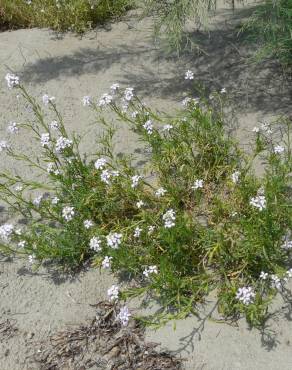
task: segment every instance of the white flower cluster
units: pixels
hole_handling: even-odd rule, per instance
[[[288,250],[292,250],[292,240],[289,240],[287,236],[286,238],[285,236],[283,244],[282,243],[281,248],[288,251]]]
[[[85,220],[84,223],[83,222],[85,228],[88,229],[94,226],[94,224],[92,220]]]
[[[12,122],[11,121],[7,128],[7,131],[12,134],[16,134],[19,133],[19,128],[17,124],[18,123]]]
[[[56,196],[52,198],[51,203],[54,205],[58,204],[58,203],[60,199]]]
[[[155,228],[155,226],[151,225],[148,227],[148,235],[150,235],[154,232]]]
[[[234,183],[236,184],[239,180],[240,172],[238,171],[234,171],[236,172],[232,173],[231,178],[233,182]]]
[[[132,188],[136,188],[138,185],[140,179],[142,179],[142,176],[138,175],[133,176],[131,178],[132,182],[131,186]]]
[[[7,85],[10,89],[19,85],[19,77],[13,74],[7,73],[5,77],[5,79],[7,83]]]
[[[63,151],[67,148],[69,148],[73,145],[73,141],[65,137],[62,136],[58,138],[56,142],[56,151],[57,153],[61,153]]]
[[[102,181],[108,185],[110,184],[110,180],[112,177],[116,177],[119,176],[119,172],[118,171],[105,169],[106,170],[103,170],[100,176],[101,177],[101,181]]]
[[[134,88],[130,87],[129,87],[125,89],[124,95],[124,99],[128,102],[132,100],[134,96],[134,92],[133,94]]]
[[[116,93],[116,92],[119,88],[120,87],[118,83],[113,83],[110,87],[111,92],[114,94]]]
[[[48,104],[53,102],[55,99],[55,97],[51,96],[53,97],[48,96],[50,95],[44,94],[42,98],[43,103],[44,105],[48,105]]]
[[[66,206],[65,206],[62,211],[62,216],[67,222],[72,220],[75,214],[74,207]]]
[[[26,241],[24,240],[21,241],[20,240],[18,244],[17,244],[19,248],[24,248],[26,244]]]
[[[193,80],[194,78],[194,74],[191,70],[187,70],[185,73],[185,79],[188,80]]]
[[[195,189],[203,188],[204,181],[201,179],[197,179],[196,181],[195,179],[194,186],[193,184],[192,189],[197,190]]]
[[[35,198],[34,197],[33,204],[37,207],[39,207],[42,201],[44,196],[43,195],[42,193],[41,195],[40,195]]]
[[[173,127],[171,124],[167,124],[163,126],[162,130],[165,131],[169,132]]]
[[[269,276],[269,274],[263,271],[261,271],[259,278],[262,280],[267,280]]]
[[[264,189],[262,188],[260,188],[257,193],[257,195],[256,197],[252,197],[250,201],[250,205],[252,205],[254,207],[259,209],[259,211],[261,211],[266,208],[266,199],[264,193]]]
[[[104,158],[100,158],[98,159],[97,159],[94,165],[97,170],[102,169],[104,168],[107,162],[108,161]]]
[[[105,256],[102,262],[102,267],[105,269],[109,269],[111,267],[111,263],[112,257],[108,256]]]
[[[110,234],[106,236],[107,244],[110,247],[114,249],[116,249],[118,248],[122,241],[122,235],[123,234],[114,232],[115,233],[110,233]]]
[[[155,193],[155,196],[159,198],[159,197],[164,196],[167,191],[167,190],[161,187],[162,188],[157,189]]]
[[[53,130],[57,130],[59,127],[59,125],[57,121],[55,120],[53,120],[50,124],[50,128]]]
[[[32,255],[29,255],[28,258],[29,263],[31,264],[35,263],[36,259],[36,257],[33,253]]]
[[[47,166],[47,172],[50,174],[59,175],[60,173],[60,171],[58,170],[53,162],[49,162]]]
[[[173,228],[171,227],[175,226],[175,222],[174,222],[176,218],[175,213],[176,212],[172,209],[167,210],[165,213],[162,217],[164,221],[164,227],[167,228]]]
[[[150,136],[153,132],[153,122],[151,120],[147,120],[143,125],[143,127],[147,132]]]
[[[106,93],[102,95],[99,101],[98,105],[102,107],[103,106],[105,106],[111,103],[113,99],[113,96]]]
[[[243,288],[239,288],[236,295],[236,299],[237,299],[245,305],[248,305],[253,302],[254,298],[255,298],[255,294],[252,289],[252,287],[241,287]]]
[[[135,238],[139,238],[141,234],[142,230],[142,228],[138,227],[136,227],[134,231],[134,236]]]
[[[101,241],[100,238],[96,237],[92,237],[90,240],[89,247],[90,245],[90,249],[96,252],[102,251],[100,250],[102,249],[100,243],[101,245]]]
[[[89,96],[84,96],[82,99],[83,106],[89,106],[91,103],[91,97]]]
[[[127,326],[129,321],[129,319],[131,315],[127,307],[125,306],[121,308],[119,314],[117,315],[117,319],[121,322],[123,326]]]
[[[274,147],[274,153],[277,154],[282,154],[285,150],[283,146],[277,145]]]
[[[15,227],[11,224],[4,224],[0,226],[0,238],[5,241],[9,241],[10,238],[13,232],[14,228]]]
[[[278,290],[281,290],[282,289],[282,285],[281,280],[277,275],[273,274],[271,275],[272,285],[272,286]]]
[[[43,133],[40,138],[41,144],[42,147],[46,147],[46,146],[48,147],[50,143],[50,134],[48,133]]]
[[[107,291],[108,296],[110,301],[113,301],[118,299],[119,295],[119,287],[115,285],[112,285]]]
[[[158,270],[156,265],[151,265],[144,269],[143,274],[147,279],[151,274],[158,274]]]

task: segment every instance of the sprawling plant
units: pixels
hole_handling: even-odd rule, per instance
[[[146,320],[154,324],[176,317],[183,317],[195,311],[197,302],[202,302],[210,291],[217,291],[219,311],[228,318],[244,313],[251,323],[259,325],[264,318],[269,304],[277,292],[285,293],[287,280],[292,277],[291,260],[292,241],[291,182],[292,161],[291,152],[291,121],[284,118],[274,124],[265,123],[253,129],[254,143],[249,153],[245,153],[226,130],[223,109],[226,92],[224,88],[208,97],[186,98],[183,102],[185,108],[172,116],[158,115],[136,97],[133,88],[127,88],[121,93],[117,83],[95,103],[91,97],[83,97],[84,107],[94,109],[104,129],[98,140],[97,152],[91,158],[79,152],[79,139],[76,135],[70,136],[56,107],[54,97],[43,95],[44,108],[56,117],[48,123],[42,107],[35,98],[31,97],[15,75],[8,74],[6,78],[10,87],[15,87],[35,114],[33,119],[25,119],[20,123],[10,123],[7,130],[12,134],[27,130],[33,134],[41,151],[36,157],[18,151],[6,139],[0,142],[1,153],[27,164],[35,173],[34,178],[45,178],[42,182],[13,175],[9,169],[1,174],[0,197],[16,215],[26,219],[26,224],[19,228],[12,221],[0,226],[1,252],[26,255],[32,264],[39,265],[49,260],[65,267],[75,268],[90,259],[95,267],[108,268],[117,273],[124,273],[136,283],[124,291],[115,285],[108,289],[109,300],[126,299],[140,294],[149,295],[158,300],[165,311]],[[106,121],[104,114],[109,109],[115,118],[130,127],[138,136],[149,158],[147,166],[133,166],[133,157],[116,155],[112,144],[115,128]],[[266,163],[263,177],[255,176],[253,162],[259,157]],[[127,323],[130,314],[126,307],[121,314],[123,323]],[[194,75],[189,70],[184,78],[191,81]]]

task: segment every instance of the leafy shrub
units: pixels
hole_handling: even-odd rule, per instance
[[[132,0],[2,0],[0,4],[0,14],[1,16],[0,25],[10,28],[39,27],[48,27],[58,31],[65,31],[70,30],[81,33],[93,27],[110,19],[121,16],[125,11],[129,9],[132,4]]]
[[[248,39],[261,45],[259,51],[255,54],[258,60],[269,57],[274,56],[280,60],[285,66],[292,66],[292,3],[290,0],[267,0],[262,4],[258,5],[252,15],[243,26],[242,31],[248,32]]]
[[[34,120],[25,119],[21,124],[10,123],[8,130],[12,133],[28,130],[38,142],[41,152],[34,160],[31,155],[19,152],[5,140],[0,141],[2,152],[35,170],[39,179],[49,173],[43,183],[13,175],[9,170],[1,174],[0,197],[14,212],[28,221],[20,231],[13,223],[0,226],[1,252],[28,255],[30,262],[37,264],[52,260],[66,267],[74,268],[90,258],[95,266],[126,274],[136,281],[135,287],[121,292],[118,286],[111,287],[108,292],[110,300],[125,299],[141,294],[149,294],[160,301],[165,312],[145,320],[154,324],[176,317],[184,317],[195,310],[196,303],[203,302],[206,295],[212,291],[217,291],[220,312],[228,318],[244,313],[251,324],[259,325],[263,320],[271,299],[279,291],[284,293],[287,280],[292,277],[291,260],[292,241],[291,182],[292,165],[291,148],[291,121],[284,119],[274,124],[264,124],[259,128],[254,128],[254,143],[250,153],[245,153],[226,130],[223,111],[225,90],[208,97],[184,99],[185,108],[175,116],[158,115],[136,97],[132,88],[127,88],[122,94],[115,83],[111,88],[111,93],[103,95],[97,103],[89,97],[83,97],[83,104],[95,110],[105,129],[98,140],[99,146],[91,161],[79,153],[79,136],[73,135],[70,139],[52,96],[43,96],[44,105],[55,117],[54,122],[47,122],[43,109],[36,99],[30,96],[14,75],[7,75],[10,88],[14,86],[34,112]],[[130,156],[116,157],[112,141],[116,129],[103,117],[108,108],[119,121],[128,125],[139,137],[149,155],[149,164],[141,168],[133,167]],[[259,157],[265,162],[265,174],[260,178],[256,176],[253,169],[254,160]],[[192,73],[188,71],[185,78],[192,79]],[[37,197],[32,198],[32,191],[37,192]],[[129,319],[128,310],[124,322]]]

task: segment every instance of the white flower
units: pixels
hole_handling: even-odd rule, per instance
[[[257,208],[261,211],[266,208],[266,199],[264,195],[258,195],[258,196],[251,198],[250,203],[253,207]]]
[[[237,183],[239,180],[240,172],[238,171],[234,171],[236,172],[232,173],[231,178],[233,182],[233,183]]]
[[[232,218],[233,217],[236,217],[238,214],[239,213],[235,211],[231,213]]]
[[[122,235],[123,234],[114,232],[115,233],[110,233],[110,234],[106,236],[107,244],[110,247],[114,249],[116,249],[118,248],[122,241]]]
[[[121,109],[122,113],[126,113],[129,107],[129,103],[123,99],[122,101],[123,103]]]
[[[112,257],[106,256],[105,256],[102,262],[102,267],[105,269],[109,269],[111,267],[111,263]]]
[[[28,258],[29,263],[31,264],[35,263],[36,259],[36,257],[33,253],[32,255],[29,255]]]
[[[7,128],[7,131],[12,134],[17,134],[19,132],[19,128],[17,124],[18,123],[12,122],[11,121]]]
[[[21,228],[17,228],[16,230],[15,228],[15,234],[17,235],[21,235],[22,233],[22,232]]]
[[[48,96],[50,95],[44,94],[42,98],[43,103],[44,105],[48,105],[48,104],[53,102],[55,99],[55,97],[51,96],[53,97]]]
[[[15,188],[16,193],[17,192],[21,192],[23,190],[23,186],[19,185],[18,184]]]
[[[53,120],[50,124],[50,128],[54,130],[57,130],[59,127],[59,125],[57,121],[55,120]]]
[[[278,145],[274,147],[274,152],[275,154],[279,154],[283,153],[285,149],[284,148],[283,146]]]
[[[83,106],[89,106],[91,103],[91,97],[89,96],[84,96],[82,99]]]
[[[43,199],[43,195],[41,195],[37,196],[35,199],[34,197],[33,204],[37,207],[39,207]]]
[[[102,95],[99,101],[98,105],[101,106],[105,106],[111,103],[113,99],[114,98],[110,95],[106,93]]]
[[[263,271],[261,271],[259,278],[263,280],[267,280],[267,279],[269,275],[269,274]]]
[[[287,235],[284,239],[284,243],[281,246],[282,249],[287,250],[292,250],[292,240],[289,240]]]
[[[191,71],[189,70],[185,72],[185,79],[188,80],[193,80],[194,78],[194,73]]]
[[[10,238],[13,232],[14,228],[15,227],[11,224],[4,224],[0,226],[0,238],[5,241],[9,241]]]
[[[97,159],[94,165],[97,170],[102,169],[104,168],[107,162],[108,161],[104,158],[100,158],[98,159]]]
[[[183,106],[187,106],[190,102],[192,99],[189,97],[187,97],[183,99],[182,104]]]
[[[10,145],[6,142],[8,141],[2,140],[0,140],[0,152],[1,152],[10,148]]]
[[[148,278],[150,274],[158,274],[158,270],[156,265],[151,265],[153,266],[150,266],[146,268],[145,269],[143,272],[143,273],[146,278]]]
[[[261,129],[267,133],[268,134],[272,134],[272,131],[268,123],[264,123],[261,125]]]
[[[42,135],[41,133],[41,137],[40,139],[42,147],[49,146],[50,142],[50,134],[48,133],[43,133]]]
[[[132,182],[131,186],[132,188],[136,188],[138,185],[140,179],[141,179],[143,178],[139,175],[136,175],[131,177]]]
[[[236,299],[237,299],[245,305],[248,305],[253,302],[253,301],[255,297],[255,293],[253,291],[251,287],[242,287],[244,288],[239,288],[236,295]]]
[[[54,205],[58,204],[58,203],[60,199],[56,196],[52,198],[51,203]]]
[[[94,225],[93,221],[89,220],[85,220],[84,223],[83,222],[85,228],[88,229],[94,226]]]
[[[23,240],[19,242],[18,245],[19,248],[24,248],[26,244],[26,242],[27,241]]]
[[[65,137],[61,136],[57,139],[55,149],[56,147],[56,152],[59,153],[66,149],[66,148],[70,148],[73,144],[73,141]]]
[[[124,99],[127,101],[131,101],[134,95],[133,93],[134,89],[135,88],[129,87],[125,89],[124,95]]]
[[[162,188],[157,189],[155,193],[155,196],[159,198],[159,197],[164,196],[167,191],[167,190],[161,187]]]
[[[137,116],[138,114],[138,111],[135,111],[131,113],[131,116],[134,120]]]
[[[101,245],[101,241],[100,238],[96,237],[92,237],[90,240],[89,247],[90,245],[90,249],[96,252],[102,251],[100,250],[102,249],[100,243]]]
[[[108,296],[110,301],[113,301],[118,299],[119,293],[119,287],[115,285],[112,285],[107,291]]]
[[[19,77],[13,74],[7,73],[5,77],[5,79],[7,82],[7,84],[10,89],[19,85]]]
[[[50,174],[59,175],[60,173],[60,171],[56,168],[54,163],[53,162],[49,162],[47,166],[47,172]]]
[[[140,237],[142,230],[142,228],[138,227],[136,227],[134,233],[134,237],[136,238]]]
[[[75,214],[74,207],[66,206],[65,206],[62,211],[62,216],[67,222],[72,220]]]
[[[253,132],[258,133],[259,133],[260,130],[258,126],[257,128],[256,125],[252,130]]]
[[[156,227],[152,225],[148,227],[148,235],[150,235],[154,232],[155,228]]]
[[[175,224],[174,222],[176,218],[175,213],[176,212],[172,209],[169,209],[162,217],[162,218],[164,221],[164,227],[167,228],[171,228],[176,225]]]
[[[221,94],[225,94],[226,92],[226,88],[222,88],[220,91]]]
[[[144,204],[145,206],[145,203],[141,200],[137,202],[136,205],[139,210]]]
[[[101,177],[101,181],[102,181],[109,185],[110,183],[110,181],[111,177],[115,177],[119,176],[119,172],[117,171],[111,171],[107,169],[103,170],[100,176]]]
[[[162,130],[164,131],[168,131],[168,132],[174,127],[170,124],[167,124],[163,126]]]
[[[278,290],[281,290],[282,288],[281,280],[280,279],[277,275],[273,274],[272,276],[271,274],[272,286]]]
[[[147,120],[143,125],[144,129],[146,130],[149,135],[151,135],[153,132],[153,124],[151,120]]]
[[[115,93],[119,88],[120,87],[118,83],[113,83],[110,88],[110,90],[113,92],[111,93]]]
[[[127,307],[125,306],[121,308],[119,314],[117,315],[117,319],[121,322],[123,326],[127,326],[129,321],[129,319],[131,315]]]
[[[192,189],[197,190],[195,189],[203,188],[203,183],[205,182],[201,179],[197,179],[196,181],[195,179],[194,186],[193,184]]]

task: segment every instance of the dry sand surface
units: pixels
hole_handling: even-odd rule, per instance
[[[250,129],[259,122],[280,114],[291,113],[291,88],[276,64],[271,62],[258,66],[248,63],[250,52],[234,35],[234,25],[249,11],[244,7],[233,13],[228,9],[221,9],[212,23],[210,33],[195,33],[206,53],[198,55],[194,52],[185,52],[178,58],[174,55],[168,55],[152,43],[149,18],[138,24],[133,16],[106,29],[102,29],[88,34],[81,38],[72,35],[58,36],[49,31],[34,29],[0,33],[0,77],[11,71],[16,72],[33,95],[41,97],[45,93],[55,96],[69,129],[81,132],[88,131],[92,118],[81,104],[81,98],[85,95],[99,96],[108,89],[111,83],[118,82],[123,86],[133,86],[148,104],[170,111],[179,106],[188,88],[183,76],[187,69],[193,70],[197,79],[209,88],[220,88],[224,86],[233,98],[232,108],[237,111],[236,132],[242,143],[248,143]],[[114,280],[112,276],[90,269],[72,277],[61,276],[52,269],[42,269],[33,273],[25,260],[1,258],[0,263],[0,307],[1,321],[8,319],[18,329],[11,338],[0,338],[0,370],[15,370],[38,369],[29,359],[33,349],[37,348],[37,342],[48,335],[73,324],[82,323],[94,316],[94,309],[88,305],[105,297],[106,290]],[[177,322],[175,332],[171,323],[157,331],[147,331],[146,339],[161,343],[161,348],[173,351],[176,355],[185,358],[185,369],[227,370],[270,369],[292,370],[292,328],[291,305],[279,298],[275,305],[275,313],[268,322],[268,326],[264,332],[248,329],[243,321],[233,325],[211,321],[208,313],[213,312],[213,300],[200,312],[200,317]],[[17,119],[13,94],[9,94],[1,77],[0,88],[0,139],[4,136],[7,122]],[[140,146],[128,131],[121,129],[116,143],[119,151],[133,151]],[[87,150],[94,148],[93,135],[86,135],[83,148]],[[20,137],[22,148],[31,147],[29,138]],[[0,222],[7,220],[5,208],[0,207]],[[0,168],[8,164],[1,159]],[[20,172],[25,170],[16,166],[15,170]]]

